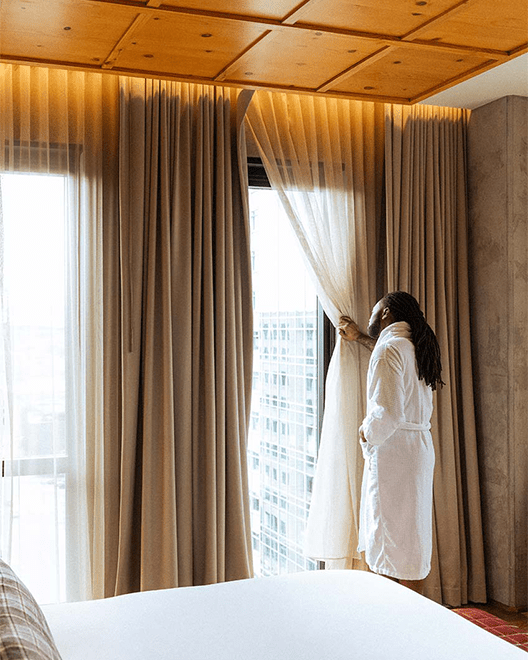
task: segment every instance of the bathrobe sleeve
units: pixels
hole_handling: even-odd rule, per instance
[[[388,346],[374,361],[369,367],[368,390],[368,400],[367,415],[363,421],[362,426],[363,433],[367,442],[372,445],[382,445],[405,420],[404,408],[405,404],[404,379],[404,368],[402,356],[396,347]]]

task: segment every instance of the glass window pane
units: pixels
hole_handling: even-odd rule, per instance
[[[1,309],[4,332],[0,338],[0,455],[6,472],[0,487],[0,550],[4,559],[9,561],[40,602],[53,602],[65,599],[66,507],[67,465],[66,413],[65,240],[66,212],[66,177],[54,175],[2,173],[0,177],[2,222],[0,228],[0,252],[1,272],[0,289]]]
[[[303,555],[303,539],[310,501],[318,442],[317,323],[317,298],[306,272],[301,254],[289,222],[274,190],[250,189],[251,228],[254,301],[254,364],[252,406],[248,456],[254,562],[255,575],[264,576],[317,568],[317,564]]]

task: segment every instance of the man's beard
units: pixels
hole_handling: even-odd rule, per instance
[[[377,339],[380,333],[381,329],[381,327],[379,321],[375,321],[370,325],[368,327],[367,332],[370,337],[374,339]]]

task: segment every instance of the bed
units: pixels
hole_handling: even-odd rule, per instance
[[[451,611],[383,577],[360,571],[316,571],[277,577],[252,579],[209,586],[172,589],[131,594],[103,600],[43,606],[42,611],[63,660],[327,660],[419,660],[512,660],[526,658],[525,652],[485,631]]]

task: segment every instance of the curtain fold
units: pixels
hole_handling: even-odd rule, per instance
[[[2,529],[1,534],[1,554],[23,577],[41,600],[74,600],[91,597],[93,473],[92,458],[102,447],[102,353],[99,340],[101,329],[101,280],[103,124],[107,110],[102,99],[111,83],[101,75],[29,66],[0,65],[0,174],[5,192],[13,190],[12,209],[4,208],[5,231],[2,247],[2,283],[3,321],[0,396],[4,409],[1,442],[7,477],[1,480]],[[9,195],[4,194],[4,205],[9,205]],[[19,263],[25,264],[22,272],[16,271]]]
[[[252,572],[246,457],[252,375],[252,297],[245,175],[240,153],[243,143],[242,119],[248,100],[248,92],[171,82],[124,78],[120,80],[119,197],[119,223],[107,230],[105,271],[107,275],[105,313],[111,330],[105,341],[110,385],[105,403],[105,428],[107,460],[105,522],[104,595],[157,588],[203,584],[248,577]]]
[[[413,107],[386,106],[387,264],[388,290],[405,289],[417,298],[437,336],[442,354],[444,388],[436,393],[432,429],[437,459],[434,484],[434,536],[432,570],[425,584],[425,595],[454,607],[467,602],[484,602],[486,598],[471,360],[467,248],[466,141],[467,111],[418,105]]]
[[[322,306],[332,322],[337,325],[340,315],[346,314],[366,325],[380,282],[376,252],[381,224],[381,196],[383,165],[383,106],[370,103],[257,91],[248,110],[247,121],[259,150],[272,187],[277,190],[300,244]],[[352,561],[357,556],[357,527],[363,461],[357,439],[357,432],[364,413],[365,382],[369,356],[361,347],[343,341],[338,337],[326,380],[325,405],[320,447],[308,522],[305,534],[305,554],[315,559]]]

